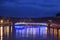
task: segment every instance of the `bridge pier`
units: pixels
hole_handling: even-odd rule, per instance
[[[57,40],[59,40],[59,29],[57,29]]]

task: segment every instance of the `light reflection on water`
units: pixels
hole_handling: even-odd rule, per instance
[[[3,27],[1,25],[0,30],[0,40],[3,40],[3,33],[2,30],[3,32]]]
[[[16,39],[14,40],[21,38],[19,37],[25,38],[23,37],[28,37],[26,38],[31,37],[36,38],[36,37],[48,40],[49,35],[51,36],[51,40],[54,38],[52,37],[55,37],[54,40],[57,40],[57,33],[59,35],[58,38],[60,38],[60,28],[58,33],[57,30],[58,29],[55,29],[50,28],[50,33],[48,36],[48,31],[49,31],[47,27],[45,26],[39,26],[35,27],[29,27],[19,30],[21,29],[13,29],[15,30],[14,35]],[[10,40],[7,38],[10,38],[10,33],[11,35],[13,31],[12,30],[12,26],[4,26],[4,29],[1,25],[0,30],[0,40]],[[11,28],[10,29],[10,27],[11,27]],[[54,33],[53,31],[54,30]],[[5,37],[5,38],[4,39],[4,37]]]
[[[4,35],[7,37],[9,37],[9,26],[5,26],[4,29]]]
[[[60,28],[59,30],[59,39],[60,37]]]

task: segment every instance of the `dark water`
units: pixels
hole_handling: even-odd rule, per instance
[[[1,26],[0,29],[0,40],[60,40],[60,28],[59,30],[51,28],[50,27],[50,31],[46,26],[23,26],[20,28],[17,26],[3,26],[5,27]]]

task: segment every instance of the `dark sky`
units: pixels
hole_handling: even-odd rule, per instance
[[[56,13],[60,12],[60,1],[58,0],[0,0],[0,16],[8,16],[21,17],[32,17],[36,18],[41,17],[52,17],[53,15],[53,18],[56,14]]]

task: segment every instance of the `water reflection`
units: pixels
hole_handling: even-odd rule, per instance
[[[7,37],[9,37],[9,26],[5,26],[4,29],[4,35]]]
[[[40,36],[44,37],[45,39],[47,36],[47,27],[45,26],[40,26]]]
[[[57,29],[54,29],[54,35],[56,38],[57,34]]]
[[[47,27],[45,26],[23,26],[26,28],[22,29],[15,29],[16,37],[16,38],[25,37],[25,38],[28,37],[26,38],[38,39],[42,38],[43,39],[47,38]]]
[[[3,40],[3,27],[1,25],[0,30],[0,40]]]
[[[14,40],[20,40],[22,38],[23,40],[27,40],[28,38],[32,38],[32,40],[59,40],[60,39],[60,29],[58,30],[57,29],[50,28],[50,32],[48,33],[49,30],[48,29],[46,26],[24,26],[24,28],[23,29],[16,29],[15,27],[13,32],[13,28],[14,26],[4,26],[4,27],[2,26],[0,27],[0,40],[9,40],[11,38],[11,40],[13,40],[12,38],[14,37]],[[48,39],[48,37],[51,37]],[[14,34],[13,34],[14,33]],[[13,34],[13,35],[12,34]],[[14,37],[15,36],[15,37]],[[12,38],[11,37],[12,37]],[[24,39],[23,38],[24,38]],[[26,39],[27,38],[27,39]]]
[[[60,38],[60,28],[59,30],[59,40]]]
[[[39,27],[35,28],[28,26],[27,28],[27,26],[23,29],[15,29],[16,31],[16,37],[18,33],[20,36],[21,37],[29,37],[36,36],[36,34],[39,34]]]
[[[11,34],[12,32],[12,27],[14,26],[11,26]]]

